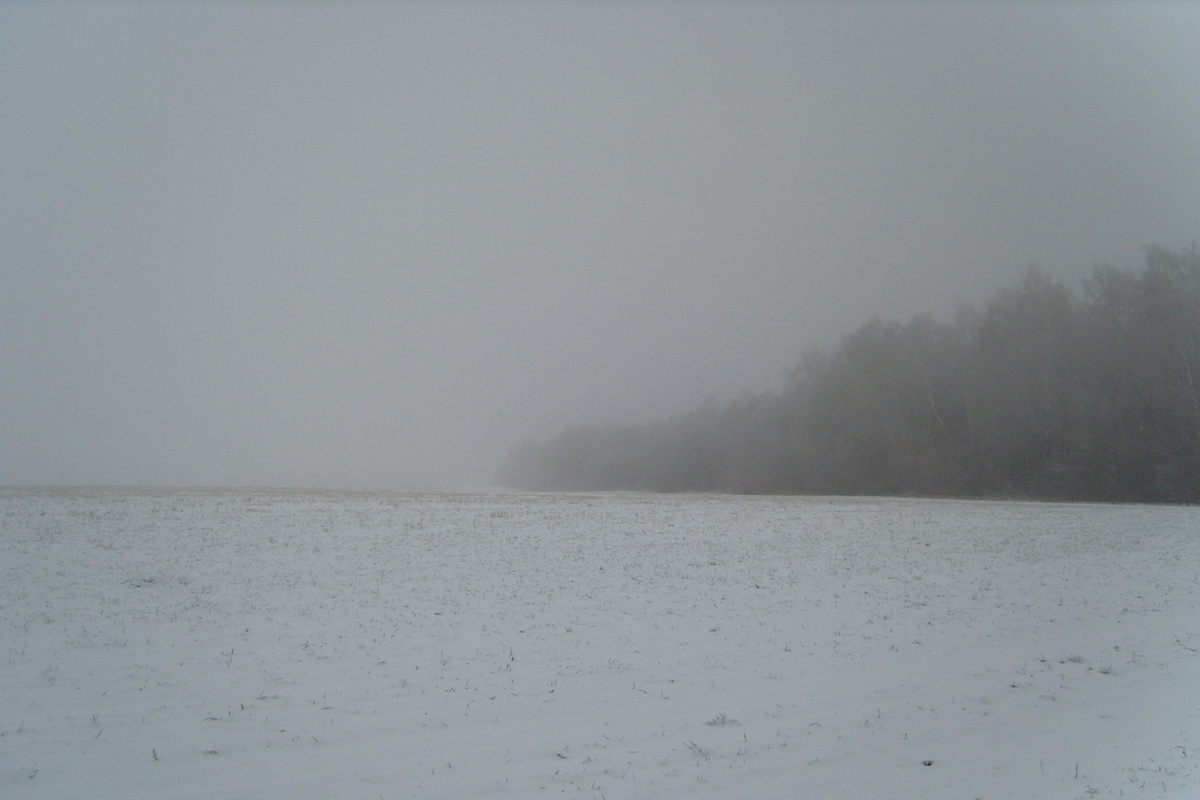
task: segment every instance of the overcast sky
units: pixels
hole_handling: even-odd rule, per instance
[[[924,311],[947,319],[960,301],[980,304],[1035,263],[1073,286],[1099,262],[1138,268],[1143,244],[1186,247],[1200,234],[1200,4],[442,3],[37,3],[0,4],[0,484],[250,485],[408,488],[469,485],[487,480],[511,444],[577,424],[648,420],[687,410],[705,399],[776,387],[807,348],[832,344],[873,315],[899,320]]]

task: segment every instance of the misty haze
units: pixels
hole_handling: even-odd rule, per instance
[[[961,304],[981,307],[1033,267],[1076,293],[1098,264],[1139,271],[1147,245],[1186,252],[1200,221],[1200,12],[1192,5],[865,4],[773,3],[126,4],[5,4],[0,10],[0,169],[0,485],[282,486],[405,489],[486,487],[515,444],[548,440],[571,427],[649,422],[785,387],[793,370],[813,348],[830,349],[870,319],[953,321]]]
[[[3,798],[524,798],[550,793],[585,798],[1195,798],[1200,791],[1200,613],[1200,5],[1180,3],[371,2],[101,3],[0,3],[0,787]]]

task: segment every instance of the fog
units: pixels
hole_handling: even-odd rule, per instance
[[[1074,284],[1097,264],[1138,265],[1144,245],[1189,246],[1200,230],[1200,9],[1196,4],[547,3],[2,4],[0,12],[0,485],[110,484],[447,488],[483,485],[513,444],[580,424],[645,421],[776,385],[809,347],[830,343],[870,317],[949,316],[1035,266]]]

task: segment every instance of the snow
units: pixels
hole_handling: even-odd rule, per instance
[[[957,501],[656,495],[430,494],[217,490],[10,490],[0,491],[0,794],[7,798],[520,798],[555,795],[582,798],[1188,798],[1200,796],[1200,508]]]

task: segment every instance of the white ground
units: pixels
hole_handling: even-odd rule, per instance
[[[281,492],[23,491],[0,491],[0,794],[8,798],[464,798],[479,797],[849,799],[1200,797],[1200,508],[927,501],[616,495],[425,495]]]

